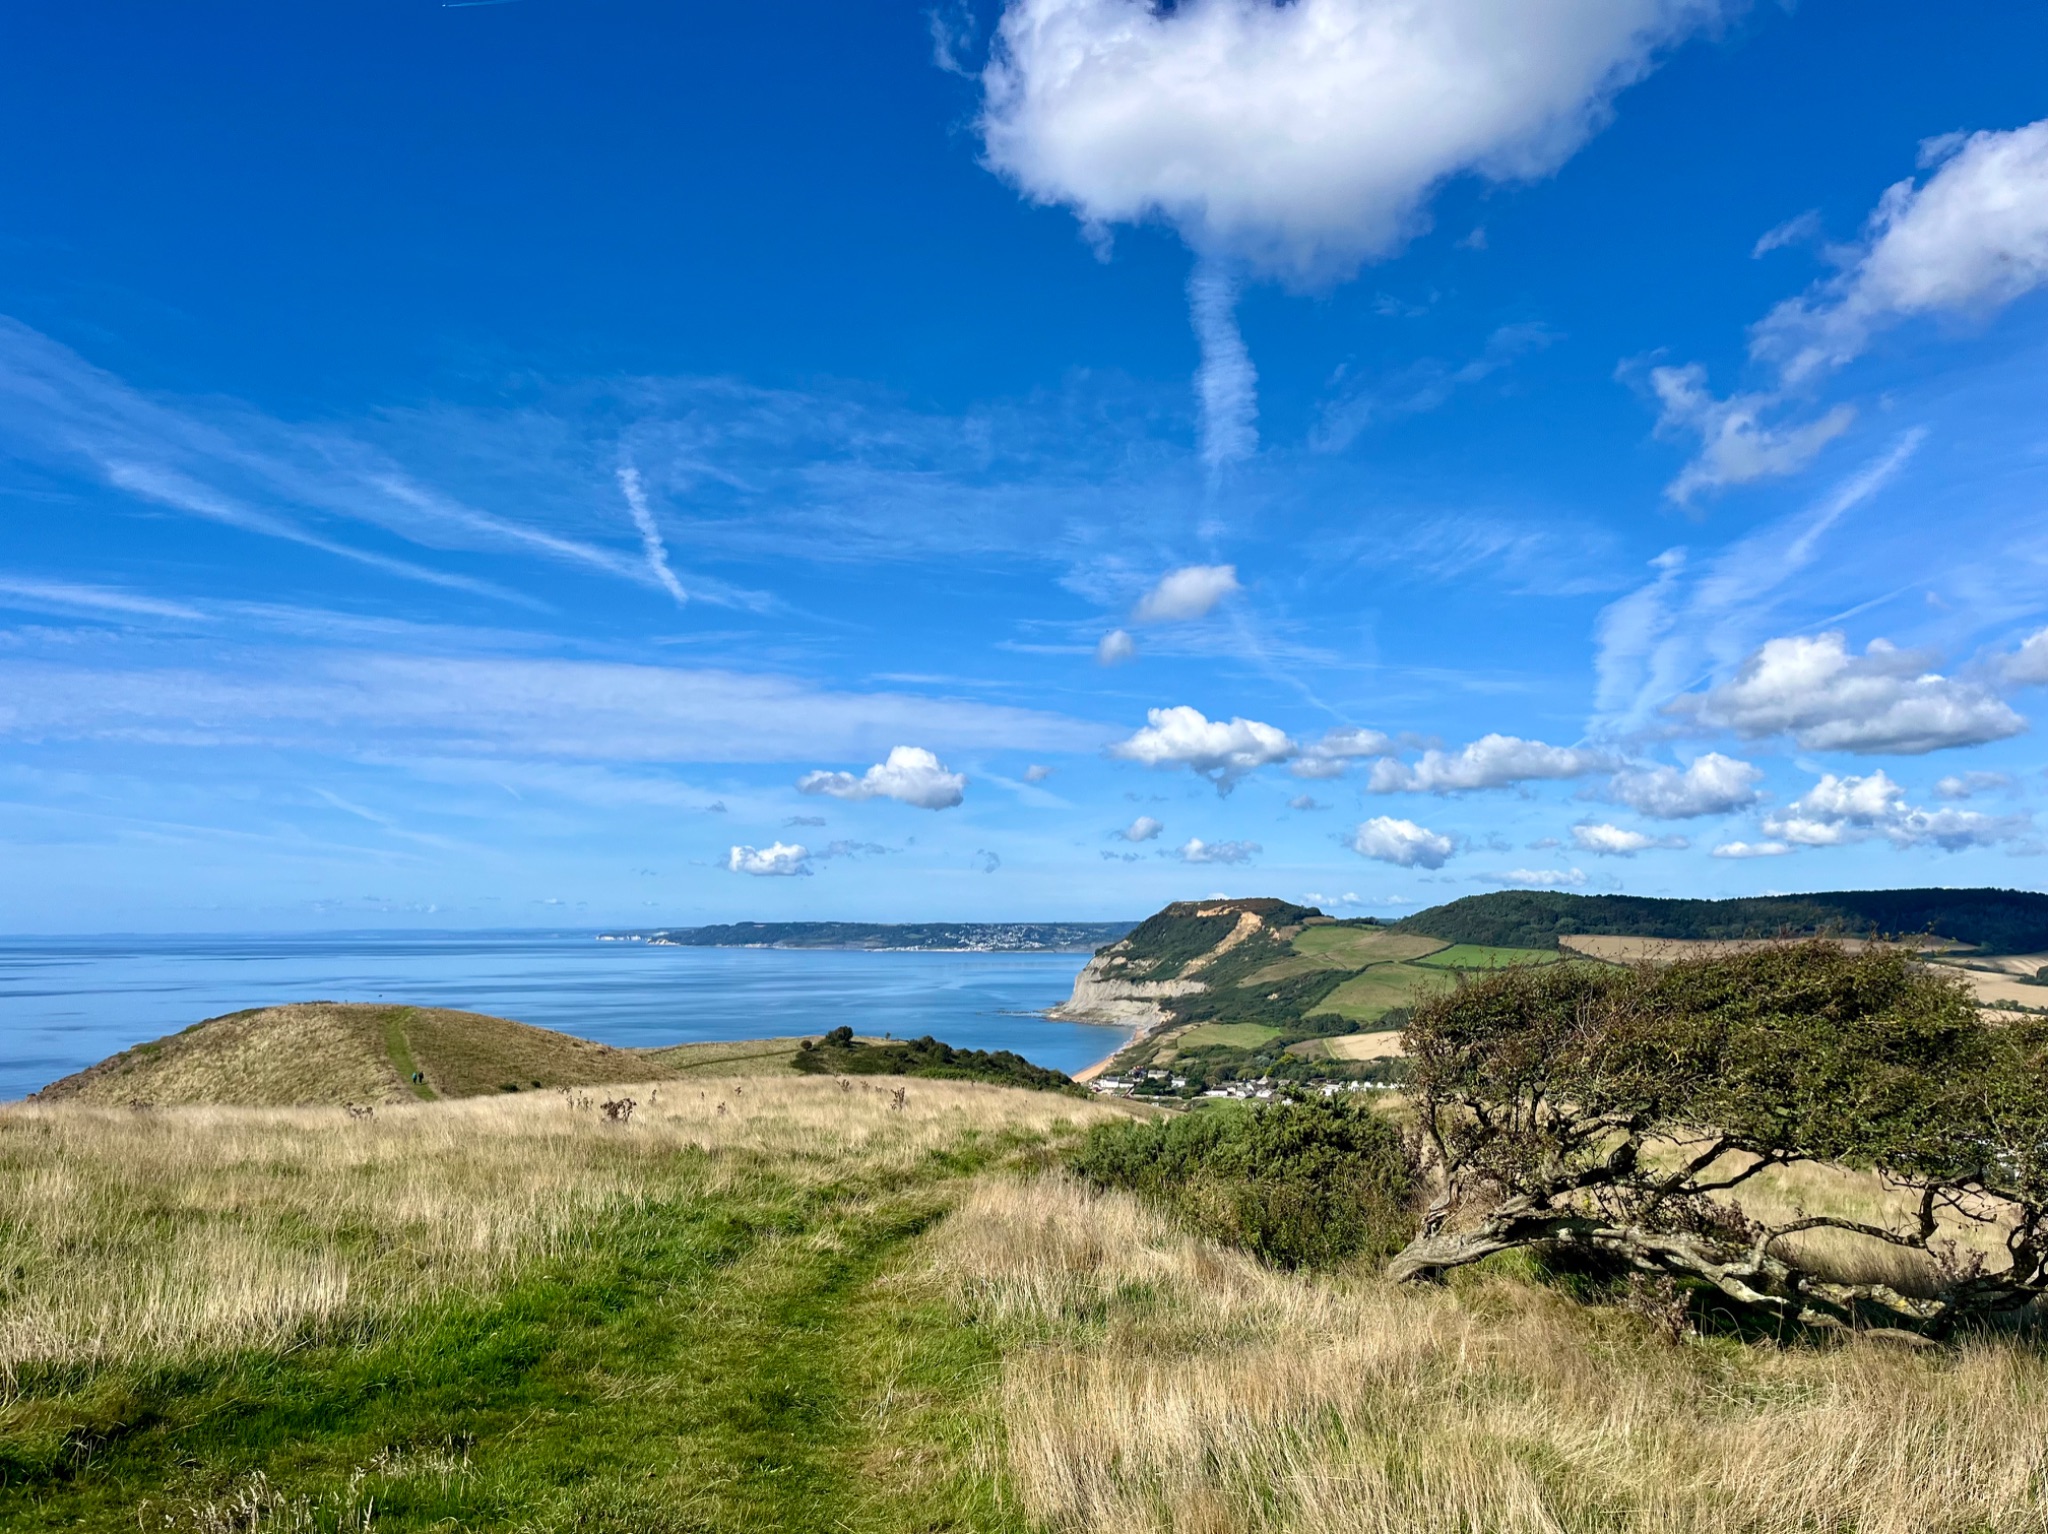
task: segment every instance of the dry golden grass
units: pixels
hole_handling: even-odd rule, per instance
[[[69,1103],[16,1105],[0,1111],[0,1388],[29,1366],[81,1368],[234,1347],[273,1347],[399,1310],[442,1291],[485,1289],[584,1230],[603,1207],[645,1195],[768,1175],[800,1184],[906,1167],[973,1132],[1041,1131],[1113,1112],[1080,1100],[971,1083],[877,1078],[851,1083],[792,1077],[557,1092],[381,1107],[365,1119],[338,1110],[195,1107],[130,1110]],[[640,1100],[627,1124],[606,1122],[599,1103],[613,1094]]]
[[[426,1094],[457,1097],[499,1092],[590,1085],[627,1078],[667,1076],[669,1066],[628,1051],[502,1018],[453,1010],[308,1001],[213,1018],[174,1035],[133,1047],[44,1089],[39,1098],[107,1103],[289,1105],[402,1102],[415,1096],[408,1079],[415,1068],[424,1074]]]
[[[1059,1531],[1383,1531],[1387,1534],[1773,1534],[1825,1530],[1871,1534],[2020,1533],[2048,1528],[2048,1361],[2029,1347],[1991,1343],[1928,1355],[1863,1341],[1828,1351],[1708,1342],[1668,1345],[1627,1311],[1579,1308],[1556,1294],[1505,1278],[1479,1279],[1434,1292],[1397,1291],[1373,1278],[1310,1280],[1281,1275],[1177,1233],[1125,1196],[1094,1196],[1057,1177],[1024,1182],[987,1179],[934,1239],[930,1271],[972,1314],[1006,1334],[1001,1441],[986,1446],[1035,1523]]]

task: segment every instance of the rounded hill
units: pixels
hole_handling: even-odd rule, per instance
[[[499,1017],[444,1009],[309,1001],[249,1010],[207,1020],[167,1037],[135,1046],[44,1088],[35,1099],[122,1103],[288,1106],[304,1104],[377,1103],[670,1078],[675,1067],[645,1055]]]

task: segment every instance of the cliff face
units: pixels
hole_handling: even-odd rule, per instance
[[[1186,979],[1148,980],[1141,978],[1142,966],[1136,975],[1124,944],[1120,943],[1091,959],[1080,973],[1068,1000],[1048,1013],[1050,1017],[1063,1020],[1111,1023],[1151,1028],[1167,1020],[1160,1001],[1203,991],[1202,982]]]
[[[1314,911],[1273,900],[1228,900],[1174,904],[1139,926],[1128,937],[1098,952],[1077,978],[1071,998],[1047,1015],[1058,1019],[1116,1023],[1149,1031],[1169,1021],[1167,1001],[1204,992],[1206,980],[1194,978],[1220,957],[1278,924],[1316,915]]]

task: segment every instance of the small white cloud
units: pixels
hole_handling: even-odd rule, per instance
[[[922,748],[901,746],[893,748],[885,762],[871,767],[859,778],[845,772],[815,771],[804,776],[797,785],[802,792],[850,800],[864,800],[885,797],[920,808],[936,810],[957,806],[963,801],[966,778],[947,769],[933,753]]]
[[[1612,765],[1606,752],[1560,747],[1500,734],[1489,734],[1451,754],[1433,748],[1411,765],[1389,758],[1376,762],[1368,784],[1374,793],[1411,792],[1453,793],[1509,786],[1524,781],[1570,779]]]
[[[1540,870],[1518,869],[1499,874],[1481,876],[1485,882],[1508,887],[1539,889],[1569,888],[1581,886],[1587,881],[1583,870],[1574,867],[1566,870]]]
[[[1690,845],[1684,837],[1653,837],[1645,833],[1605,823],[1580,823],[1570,827],[1574,849],[1596,855],[1630,857],[1641,851],[1653,848],[1682,849]]]
[[[1135,641],[1129,633],[1122,629],[1114,629],[1105,634],[1098,643],[1095,654],[1097,664],[1106,667],[1121,665],[1136,659],[1138,653]]]
[[[1247,862],[1263,850],[1256,842],[1226,841],[1208,844],[1197,838],[1192,838],[1173,853],[1182,861],[1191,864],[1239,864]]]
[[[1333,807],[1320,802],[1308,793],[1292,797],[1288,802],[1288,808],[1297,811],[1309,812],[1326,810]]]
[[[1769,425],[1762,417],[1783,403],[1777,394],[1740,393],[1718,400],[1706,386],[1706,370],[1697,363],[1681,367],[1657,367],[1650,372],[1650,384],[1662,407],[1656,429],[1660,437],[1696,435],[1700,441],[1699,453],[1666,488],[1665,495],[1674,502],[1685,505],[1697,493],[1796,473],[1811,463],[1827,443],[1842,435],[1853,424],[1854,410],[1840,405],[1817,419],[1797,425]]]
[[[1175,569],[1166,575],[1140,599],[1133,612],[1133,619],[1140,623],[1190,621],[1206,616],[1226,597],[1242,590],[1233,565],[1196,565]]]
[[[824,827],[827,823],[826,817],[802,815],[786,817],[783,823],[785,827]]]
[[[1681,819],[1725,813],[1753,804],[1758,797],[1757,786],[1765,774],[1753,764],[1710,751],[1697,758],[1683,770],[1663,765],[1625,770],[1611,779],[1608,796],[1642,814],[1658,819]]]
[[[1396,748],[1393,740],[1383,732],[1360,728],[1332,729],[1304,750],[1290,769],[1296,776],[1309,779],[1327,779],[1342,776],[1354,760],[1387,756]]]
[[[1777,364],[1786,382],[1795,384],[1848,363],[1866,350],[1876,332],[1908,318],[1934,314],[1985,316],[2048,282],[2048,118],[2016,129],[1947,136],[1926,146],[1937,169],[1921,186],[1904,179],[1885,190],[1868,222],[1862,247],[1842,272],[1774,309],[1752,332],[1752,354]]]
[[[1406,819],[1378,816],[1360,824],[1347,842],[1353,851],[1364,857],[1403,867],[1440,868],[1454,853],[1456,844],[1451,837],[1434,832]]]
[[[2026,721],[1984,687],[1947,678],[1928,670],[1929,658],[1874,639],[1861,657],[1852,656],[1840,631],[1814,636],[1773,639],[1745,661],[1734,679],[1702,694],[1682,695],[1667,710],[1751,739],[1789,733],[1806,750],[1913,755],[2000,739],[2022,732]]]
[[[1279,729],[1254,720],[1212,721],[1190,706],[1148,710],[1148,725],[1110,749],[1111,756],[1156,768],[1184,766],[1215,783],[1220,793],[1228,793],[1240,778],[1262,766],[1284,761],[1296,754],[1296,744]]]
[[[1973,771],[1967,773],[1945,776],[1934,785],[1934,796],[1948,800],[1966,800],[1983,793],[2013,788],[2014,780],[2010,774],[1996,771]]]
[[[1776,226],[1758,238],[1752,250],[1752,258],[1756,259],[1775,250],[1819,240],[1823,233],[1823,223],[1818,209],[1810,209]]]
[[[730,849],[726,867],[732,872],[760,877],[807,876],[814,872],[810,866],[811,852],[802,844],[785,844],[778,841],[765,849],[736,845]]]
[[[1127,827],[1115,834],[1126,842],[1137,843],[1147,842],[1157,838],[1164,828],[1163,822],[1150,816],[1140,815]]]
[[[1789,844],[1778,841],[1766,841],[1754,843],[1737,840],[1715,846],[1712,850],[1712,857],[1727,859],[1745,859],[1784,856],[1795,850]]]
[[[1032,764],[1027,766],[1023,774],[1023,779],[1026,783],[1035,784],[1042,783],[1054,774],[1054,770],[1051,766],[1040,764]]]

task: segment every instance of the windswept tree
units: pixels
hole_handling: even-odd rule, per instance
[[[2048,1024],[1982,1019],[1962,985],[1890,947],[1852,953],[1824,941],[1635,971],[1575,964],[1500,972],[1419,1004],[1406,1030],[1432,1199],[1417,1237],[1389,1264],[1394,1278],[1421,1279],[1508,1249],[1547,1246],[1653,1275],[1710,1286],[1737,1303],[1803,1326],[1900,1328],[1938,1337],[1964,1324],[2009,1317],[2048,1290]],[[1895,1196],[1896,1218],[1867,1220],[1819,1211],[1764,1224],[1740,1207],[1742,1188],[1770,1169],[1819,1163],[1876,1173]],[[1900,1287],[1833,1277],[1791,1236],[1830,1229],[1921,1254],[1926,1280]]]

